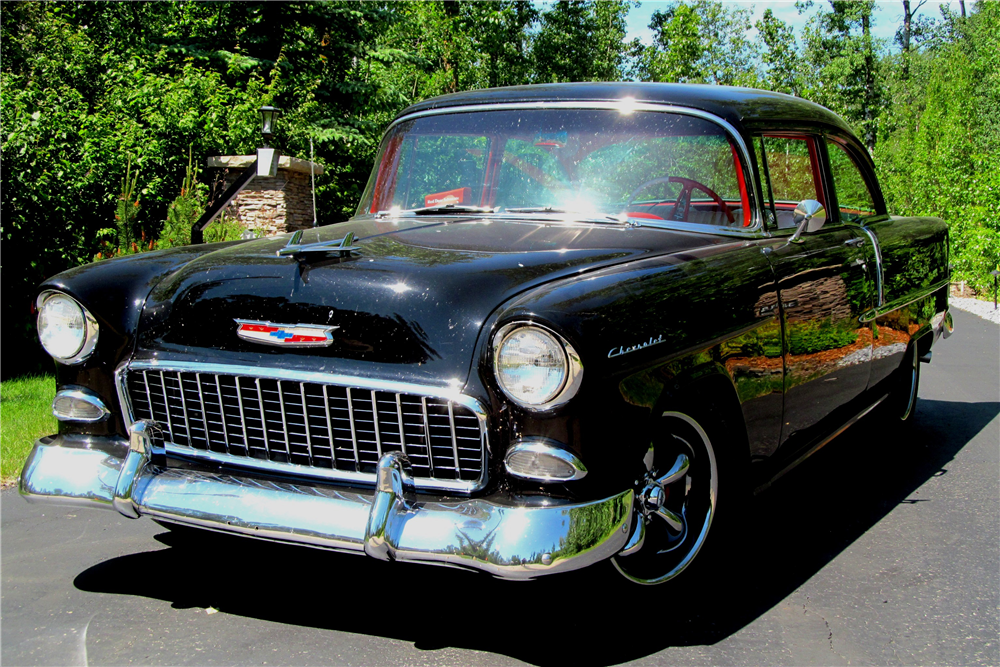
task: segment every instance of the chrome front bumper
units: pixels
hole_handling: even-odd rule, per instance
[[[514,498],[501,494],[480,498],[429,498],[414,494],[405,457],[397,453],[384,455],[378,465],[378,484],[375,490],[349,490],[164,468],[149,464],[150,440],[144,422],[133,425],[130,440],[81,436],[50,436],[37,441],[20,476],[20,493],[30,502],[81,505],[116,510],[132,519],[144,515],[171,522],[277,541],[365,554],[384,560],[422,562],[485,571],[504,579],[524,579],[581,568],[621,552],[632,530],[634,493],[630,490],[593,503],[569,503],[547,498]]]

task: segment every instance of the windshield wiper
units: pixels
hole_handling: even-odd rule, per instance
[[[488,207],[450,204],[411,209],[395,210],[387,210],[379,211],[376,215],[380,217],[403,214],[418,215],[427,215],[455,213],[461,214],[466,213],[480,214],[485,213],[494,213],[498,211],[499,207],[494,208]]]
[[[518,213],[549,213],[579,215],[581,220],[592,221],[605,221],[623,224],[627,223],[628,221],[617,216],[605,214],[588,215],[581,211],[558,207],[546,206],[539,206],[537,207],[524,207],[506,208],[503,212]]]

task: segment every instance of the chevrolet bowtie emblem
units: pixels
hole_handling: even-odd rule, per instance
[[[322,347],[329,346],[333,340],[331,332],[341,327],[306,324],[280,324],[262,321],[254,321],[234,319],[238,326],[237,334],[239,338],[252,342],[285,347]]]

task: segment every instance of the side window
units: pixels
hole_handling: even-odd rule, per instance
[[[857,221],[869,216],[876,214],[876,208],[869,188],[860,170],[844,146],[835,142],[827,141],[833,183],[842,221]]]
[[[796,206],[805,199],[814,199],[826,206],[815,139],[810,136],[766,135],[754,137],[754,144],[759,173],[762,178],[765,214],[770,229],[790,229],[795,227],[793,213]]]

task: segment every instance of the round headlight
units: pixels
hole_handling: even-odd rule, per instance
[[[547,409],[568,401],[576,391],[582,371],[582,366],[573,348],[549,331],[534,325],[509,325],[498,333],[494,357],[495,373],[500,387],[509,398],[520,406],[538,409]]]
[[[86,358],[96,345],[98,330],[97,324],[93,317],[73,299],[67,295],[55,292],[41,294],[37,323],[38,334],[45,351],[61,363],[76,363]]]

